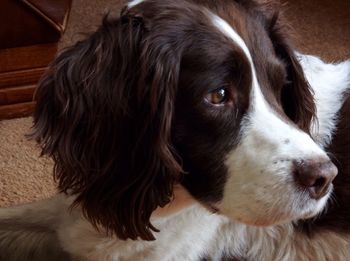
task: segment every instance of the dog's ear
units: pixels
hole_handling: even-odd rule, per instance
[[[298,59],[297,55],[293,49],[287,32],[289,33],[292,31],[285,19],[280,11],[276,11],[270,18],[268,23],[267,28],[277,56],[285,63],[287,71],[287,82],[281,91],[281,102],[286,115],[303,130],[309,133],[312,120],[316,117],[316,109],[312,90],[306,78],[302,67]]]
[[[280,95],[280,101],[287,116],[304,131],[309,133],[312,121],[316,116],[316,108],[313,96],[313,92],[304,74],[303,69],[292,46],[291,41],[289,36],[293,31],[283,14],[284,5],[279,1],[273,0],[263,0],[259,1],[251,0],[235,0],[247,9],[249,13],[263,24],[270,38],[277,56],[285,63],[287,71],[287,83],[282,89]]]
[[[167,44],[157,43],[147,35],[148,31],[145,19],[138,15],[129,13],[124,11],[119,19],[113,20],[105,18],[102,25],[96,33],[60,54],[52,64],[38,87],[36,94],[37,105],[34,117],[34,136],[42,146],[42,153],[52,156],[54,160],[54,172],[60,191],[77,196],[74,204],[81,206],[84,214],[97,228],[102,228],[122,239],[133,239],[154,240],[153,231],[158,231],[150,222],[150,216],[155,209],[168,203],[172,199],[173,186],[182,171],[170,143],[170,133],[179,67],[179,58]]]

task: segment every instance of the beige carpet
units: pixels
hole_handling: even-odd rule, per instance
[[[39,157],[39,150],[34,142],[26,140],[24,134],[30,132],[31,118],[25,118],[0,122],[0,206],[7,206],[36,200],[47,197],[56,192],[51,176],[52,166],[50,159]],[[287,16],[296,31],[295,41],[302,52],[318,55],[329,61],[337,61],[350,58],[350,0],[283,0],[286,4]],[[114,13],[118,12],[121,0],[102,0],[96,1],[74,0],[67,31],[62,40],[60,48],[70,45],[81,37],[81,32],[91,32],[101,20],[101,16],[108,10]]]

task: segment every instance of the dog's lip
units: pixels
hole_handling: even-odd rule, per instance
[[[310,211],[306,213],[299,219],[304,220],[314,218],[316,218],[314,217],[318,214],[316,213],[318,212]]]
[[[286,224],[294,221],[307,219],[315,217],[320,211],[316,207],[306,212],[303,211],[302,208],[297,212],[281,211],[279,215],[275,215],[268,217],[267,215],[260,218],[253,218],[253,219],[234,216],[231,216],[225,213],[217,207],[213,205],[208,203],[204,204],[202,203],[201,205],[214,214],[217,214],[225,217],[230,220],[235,221],[242,224],[255,227],[267,227]],[[314,203],[312,204],[316,204],[316,200],[313,199]],[[308,201],[310,202],[311,198]]]
[[[229,220],[236,221],[243,224],[256,227],[267,227],[271,226],[284,224],[290,222],[294,222],[292,221],[307,219],[315,217],[320,211],[315,207],[314,209],[310,210],[305,213],[301,210],[300,210],[299,214],[286,212],[280,213],[280,216],[277,218],[264,218],[252,220],[247,220],[243,218],[232,217],[224,213],[216,203],[211,203],[199,201],[200,205],[207,209],[209,212],[223,216],[229,219]],[[331,183],[328,188],[324,196],[319,199],[312,199],[309,195],[306,200],[305,204],[312,202],[315,204],[326,197],[328,197],[333,190],[334,185]],[[299,193],[305,193],[305,191],[300,191],[299,189]],[[306,205],[300,207],[305,209]]]

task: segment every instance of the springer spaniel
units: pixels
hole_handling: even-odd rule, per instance
[[[260,4],[252,0],[135,0],[125,6],[119,19],[104,19],[102,26],[87,39],[62,52],[53,63],[41,82],[36,94],[37,108],[34,117],[34,137],[42,145],[43,153],[54,158],[54,176],[62,193],[51,199],[0,211],[0,260],[8,260],[194,260],[350,260],[350,65],[349,61],[334,65],[326,64],[316,57],[295,53],[288,40],[286,26],[277,7],[271,3]]]

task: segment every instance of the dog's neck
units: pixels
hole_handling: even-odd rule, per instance
[[[180,185],[176,185],[174,188],[174,193],[173,200],[165,206],[161,208],[162,207],[159,207],[154,211],[152,215],[154,218],[165,217],[172,215],[193,205],[198,203],[189,193],[184,187]]]

